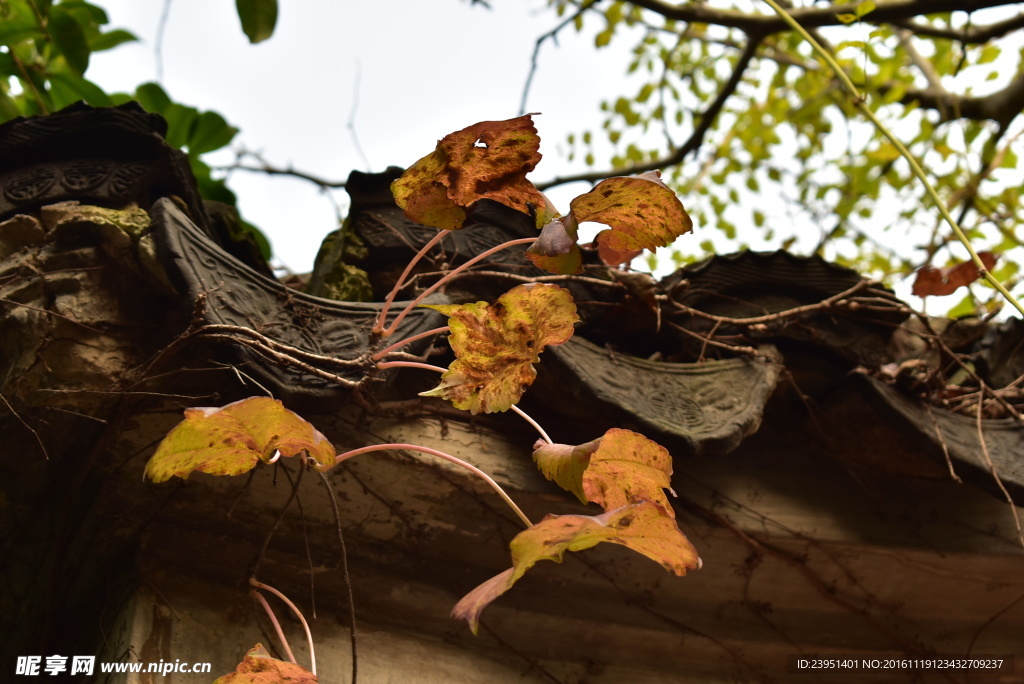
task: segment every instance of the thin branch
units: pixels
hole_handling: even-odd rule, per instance
[[[346,182],[330,180],[305,172],[296,169],[290,166],[283,168],[274,166],[268,162],[259,154],[251,151],[242,150],[237,153],[237,160],[233,164],[211,167],[213,170],[229,172],[234,171],[243,171],[273,175],[289,176],[308,181],[324,189],[340,189],[346,187]],[[243,159],[250,157],[258,163],[254,166],[245,165]]]
[[[422,332],[399,341],[373,354],[370,358],[374,361],[378,361],[398,349],[417,340],[436,335],[442,334],[450,330],[449,326],[443,326],[437,328]]]
[[[38,432],[27,423],[18,413],[4,396],[0,392],[0,398],[17,420],[27,429],[33,434],[43,453],[45,460],[49,460],[49,456],[46,448]]]
[[[630,0],[633,5],[649,10],[669,19],[691,23],[708,24],[738,29],[750,34],[768,35],[788,30],[789,24],[777,15],[731,10],[716,9],[703,3],[669,3],[662,0]],[[864,22],[876,25],[905,21],[923,15],[959,11],[971,12],[986,8],[1018,4],[1005,0],[893,0],[889,2],[878,2],[874,10],[862,18]],[[807,29],[845,25],[838,17],[843,14],[856,14],[859,2],[852,2],[842,5],[828,4],[824,6],[814,6],[795,9],[790,12],[790,16]]]
[[[333,514],[341,555],[343,581],[348,594],[349,606],[350,637],[352,664],[351,684],[356,684],[358,671],[357,660],[357,647],[356,618],[354,602],[354,594],[348,564],[348,557],[337,499],[328,477],[325,473],[317,471],[323,483],[328,492]]]
[[[487,250],[460,265],[425,290],[407,305],[405,309],[400,313],[384,333],[384,337],[394,333],[403,319],[424,299],[458,274],[491,255],[506,248],[518,245],[535,243],[538,238],[522,238],[508,241]]]
[[[495,480],[478,468],[461,459],[446,453],[430,448],[418,445],[405,443],[388,443],[368,446],[348,451],[336,456],[334,464],[330,466],[317,466],[320,470],[325,470],[353,457],[362,454],[377,451],[400,450],[415,451],[428,454],[450,462],[467,470],[482,479],[498,493],[508,506],[512,509],[527,528],[532,527],[533,523]]]
[[[357,58],[356,63],[356,72],[353,86],[352,103],[349,118],[346,125],[350,135],[354,148],[364,164],[368,173],[373,169],[360,143],[355,128],[355,119],[359,103],[359,90],[361,78],[361,67]]]
[[[891,22],[896,26],[909,30],[916,35],[953,40],[963,44],[983,44],[1018,30],[1024,27],[1024,12],[1008,19],[983,26],[966,26],[962,29],[947,28],[909,21],[897,21]],[[866,19],[873,19],[869,15]]]
[[[748,41],[730,77],[720,90],[717,97],[701,115],[698,124],[686,142],[666,156],[646,163],[634,165],[624,169],[585,173],[561,177],[539,184],[538,189],[545,190],[554,186],[572,182],[583,181],[594,183],[614,175],[634,175],[653,170],[658,170],[681,163],[687,155],[698,149],[726,103],[738,87],[745,72],[758,51],[763,35],[748,35]]]
[[[977,433],[981,448],[982,455],[986,463],[995,482],[1007,501],[1011,510],[1015,523],[1019,542],[1024,548],[1024,531],[1022,531],[1021,521],[1014,500],[1007,490],[998,473],[998,470],[991,459],[984,435],[982,420],[982,411],[984,402],[979,399],[977,404],[976,425]]]
[[[557,45],[557,34],[563,29],[601,0],[586,0],[577,11],[560,23],[554,28],[536,39],[531,59],[530,67],[522,93],[519,113],[520,117],[526,113],[526,104],[533,79],[538,67],[539,52],[543,43],[550,39]]]

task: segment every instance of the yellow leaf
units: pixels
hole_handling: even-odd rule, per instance
[[[247,472],[259,461],[269,461],[278,451],[282,457],[291,457],[304,452],[323,465],[333,464],[336,453],[332,444],[308,422],[284,407],[280,401],[265,397],[252,397],[217,408],[191,408],[185,410],[185,419],[164,438],[146,467],[146,475],[155,482],[163,482],[174,476],[185,478],[194,471],[218,475],[235,475]]]

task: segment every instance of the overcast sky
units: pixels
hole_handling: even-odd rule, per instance
[[[544,0],[498,1],[491,10],[464,0],[374,0],[330,2],[281,2],[277,28],[272,38],[255,46],[247,43],[230,0],[171,0],[162,42],[163,86],[175,101],[219,112],[242,131],[233,144],[261,152],[274,166],[288,166],[329,179],[344,180],[351,169],[381,171],[389,165],[407,166],[430,151],[441,136],[479,121],[516,117],[536,38],[559,22]],[[581,36],[569,27],[544,48],[527,107],[536,117],[544,159],[531,177],[536,182],[585,167],[567,165],[564,140],[569,132],[600,126],[599,100],[623,93],[627,47],[594,50],[592,30]],[[230,179],[244,216],[267,232],[278,258],[295,272],[309,271],[321,238],[336,227],[334,207],[311,183],[236,171]],[[94,56],[88,76],[109,91],[132,91],[138,84],[157,79],[156,40],[163,0],[103,0],[113,27],[127,28],[141,40]],[[577,186],[551,191],[556,205],[564,212],[570,198],[590,188]],[[367,162],[359,155],[347,123],[351,120]],[[207,156],[211,163],[228,163],[232,154]]]

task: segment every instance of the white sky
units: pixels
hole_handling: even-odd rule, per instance
[[[407,166],[432,150],[437,139],[475,122],[516,117],[536,38],[556,25],[558,20],[542,0],[492,2],[492,11],[464,0],[372,0],[329,2],[281,2],[277,29],[270,40],[252,46],[244,37],[231,0],[172,0],[163,40],[163,86],[175,101],[219,112],[241,131],[232,145],[260,151],[272,165],[298,169],[327,179],[344,180],[351,169],[381,171],[389,165]],[[625,92],[624,79],[628,40],[619,47],[595,51],[591,32],[581,36],[570,26],[559,35],[559,45],[545,43],[527,106],[536,116],[544,159],[531,177],[536,182],[585,169],[581,162],[568,165],[564,143],[567,133],[600,126],[599,100]],[[230,180],[244,216],[266,232],[280,261],[297,273],[310,270],[321,239],[336,226],[334,206],[313,184],[299,180],[237,171]],[[156,79],[155,42],[163,3],[159,0],[103,0],[112,26],[135,32],[141,42],[94,55],[87,76],[108,91],[131,91],[139,84]],[[590,188],[579,185],[552,190],[551,197],[563,212],[572,197]],[[356,97],[355,132],[371,168],[361,160],[348,127]],[[210,164],[232,162],[231,153],[205,156]],[[348,196],[340,189],[335,196],[344,203]]]
[[[242,33],[232,0],[171,0],[162,46],[163,86],[175,101],[220,113],[241,130],[232,145],[260,152],[273,166],[293,168],[328,179],[344,180],[352,169],[380,171],[390,165],[407,166],[433,149],[436,139],[475,122],[516,117],[536,38],[560,22],[544,0],[492,0],[490,10],[465,0],[389,0],[281,1],[277,30],[270,40],[252,46]],[[583,35],[569,27],[543,46],[526,111],[536,112],[544,159],[530,178],[536,182],[587,169],[581,160],[567,162],[566,134],[601,128],[600,102],[638,89],[623,76],[633,40],[623,36],[597,51],[592,39],[604,22],[591,18]],[[336,226],[335,204],[315,186],[302,180],[236,171],[231,179],[243,216],[267,233],[279,263],[298,273],[310,270],[321,239]],[[157,77],[156,36],[165,0],[102,0],[112,27],[129,29],[142,40],[94,56],[87,76],[108,91],[128,91]],[[572,197],[590,188],[585,183],[551,189],[548,193],[563,212]],[[788,214],[780,198],[778,207],[762,206],[769,219],[784,232]],[[752,228],[740,237],[756,249],[776,249]],[[691,252],[705,236],[697,225],[694,235],[684,236],[675,247]],[[898,295],[919,307],[922,301],[909,296],[911,277],[895,284]],[[930,311],[943,310],[961,299],[961,294],[929,301]],[[820,230],[810,226],[797,251],[811,248]],[[235,156],[226,152],[204,157],[211,164],[230,164]],[[369,167],[359,154],[348,126],[350,118]],[[341,189],[332,194],[344,209],[348,195]],[[595,135],[596,158],[603,159],[600,134]],[[658,272],[671,270],[671,259],[664,258]],[[672,137],[682,140],[689,131],[676,131]]]

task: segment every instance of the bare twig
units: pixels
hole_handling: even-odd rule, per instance
[[[992,461],[987,447],[982,424],[982,410],[984,402],[979,401],[977,405],[976,421],[977,433],[983,458],[988,466],[992,476],[996,484],[1006,499],[1011,510],[1015,523],[1019,542],[1024,548],[1024,532],[1022,528],[1020,519],[1015,502],[1005,487],[999,475],[996,467]]]
[[[37,431],[28,424],[18,413],[4,396],[0,392],[0,398],[17,420],[27,429],[33,434],[46,460],[49,460],[49,456],[46,448]]]
[[[356,684],[358,671],[357,656],[358,650],[357,646],[356,617],[354,602],[354,594],[348,564],[348,557],[337,499],[328,477],[325,473],[317,471],[329,495],[340,549],[343,581],[348,595],[349,609],[350,645],[352,664],[351,684]]]
[[[531,58],[530,68],[523,88],[519,113],[520,117],[526,113],[526,103],[529,93],[538,65],[539,52],[544,42],[551,39],[557,44],[557,34],[563,29],[601,0],[586,0],[577,11],[560,23],[553,29],[537,38]]]

